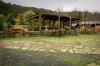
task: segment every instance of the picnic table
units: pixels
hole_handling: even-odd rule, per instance
[[[79,31],[77,30],[67,30],[66,33],[68,35],[75,35],[79,34]]]
[[[12,28],[11,31],[11,33],[20,33],[21,31],[21,29],[17,28]]]
[[[64,30],[57,28],[53,28],[55,29],[51,29],[47,30],[46,28],[45,35],[57,35],[58,36],[64,34]]]

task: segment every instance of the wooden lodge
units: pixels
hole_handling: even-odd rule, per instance
[[[63,15],[51,14],[43,13],[39,13],[34,15],[30,17],[29,18],[30,20],[31,18],[34,23],[34,19],[39,19],[39,24],[40,22],[39,26],[39,30],[41,30],[43,26],[44,27],[47,25],[44,25],[45,20],[49,20],[49,25],[47,26],[52,27],[54,28],[54,25],[57,20],[58,22],[58,27],[56,28],[64,28],[65,25],[66,27],[66,23],[69,23],[69,26],[68,26],[71,31],[72,22],[75,21],[80,21],[80,19],[78,18],[71,17],[67,15]],[[33,26],[34,26],[34,24],[32,22]],[[42,21],[41,19],[42,17]],[[33,28],[34,28],[35,27],[33,27]]]
[[[84,31],[96,30],[94,31],[100,32],[100,21],[81,21],[80,24],[81,25],[84,27],[83,30],[83,31],[86,30]]]

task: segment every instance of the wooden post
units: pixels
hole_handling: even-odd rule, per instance
[[[82,26],[82,18],[79,24]]]
[[[60,28],[60,16],[58,16],[58,28]]]
[[[31,23],[32,22],[28,21],[28,27],[29,31],[31,27]]]
[[[32,30],[34,30],[34,18],[32,18]]]
[[[53,19],[53,29],[54,27],[54,23],[55,21]]]
[[[41,30],[41,12],[39,15],[39,30]]]
[[[43,20],[43,24],[42,22],[44,28],[44,18]]]
[[[85,18],[84,16],[85,16],[84,12],[83,11],[83,22]]]
[[[72,18],[70,16],[70,22],[69,20],[70,24],[69,28],[71,31],[72,22]]]
[[[50,26],[51,23],[49,19],[49,21],[49,28],[51,25]]]
[[[96,30],[96,20],[95,22],[95,32]]]
[[[28,22],[28,30],[29,28],[29,20]]]
[[[65,26],[65,22],[63,22],[63,29]]]
[[[61,25],[62,30],[64,27],[64,22],[62,20]]]

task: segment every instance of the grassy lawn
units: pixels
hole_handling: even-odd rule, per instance
[[[86,66],[88,64],[93,63],[97,63],[95,64],[100,65],[100,55],[98,51],[100,51],[100,34],[92,34],[94,35],[86,34],[79,34],[81,35],[71,36],[59,36],[61,37],[54,36],[50,36],[34,37],[16,37],[4,38],[0,38],[0,66]],[[18,48],[13,48],[16,46]],[[78,50],[78,52],[75,51]],[[65,50],[67,51],[62,51]],[[82,53],[83,52],[85,53]],[[96,52],[98,53],[95,53]]]
[[[83,34],[71,36],[65,35],[57,37],[59,36],[44,36],[40,37],[42,36],[34,37],[16,37],[4,38],[0,38],[0,40],[7,40],[5,39],[12,40],[34,40],[32,39],[40,40],[41,38],[48,39],[56,38],[57,39],[66,39],[71,40],[76,39],[74,40],[81,39],[96,39],[94,38],[99,39],[100,39],[100,33],[98,34]]]

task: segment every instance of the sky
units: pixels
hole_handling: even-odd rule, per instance
[[[85,10],[92,12],[96,11],[100,12],[100,6],[99,8],[100,2],[100,0],[2,0],[7,3],[10,2],[11,4],[15,4],[23,6],[34,7],[47,9],[55,11],[55,10],[60,9],[63,11],[71,11],[76,9],[82,11],[87,11]]]

